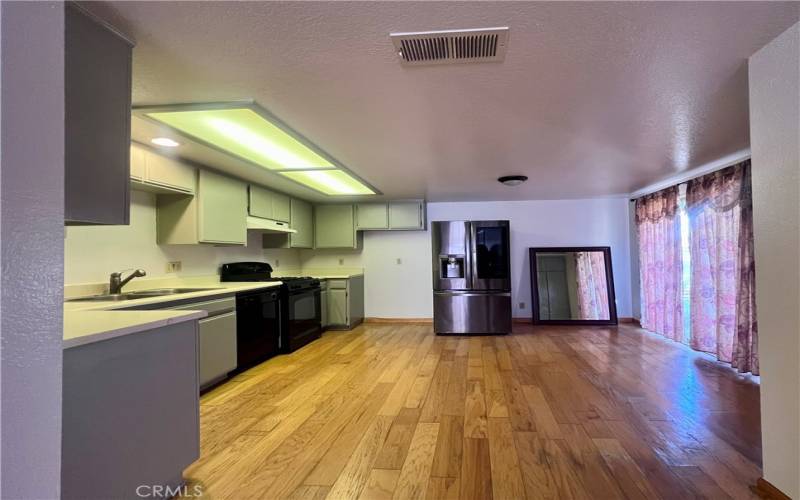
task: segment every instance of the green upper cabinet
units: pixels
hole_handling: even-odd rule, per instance
[[[390,229],[404,229],[417,230],[424,229],[425,225],[424,208],[423,202],[415,200],[416,201],[389,201],[389,225]]]
[[[198,225],[200,242],[235,244],[246,244],[247,234],[246,224],[247,208],[247,185],[242,181],[201,169],[199,176],[198,190],[199,204]]]
[[[356,232],[355,217],[355,206],[350,204],[328,204],[315,206],[314,217],[315,248],[359,248],[361,242],[360,233]]]
[[[356,213],[356,225],[358,230],[389,229],[388,206],[386,203],[359,203],[355,205]]]
[[[311,204],[305,201],[297,199],[290,199],[290,227],[298,232],[289,235],[290,247],[295,248],[313,248],[314,244],[314,225],[313,208]]]
[[[249,188],[249,214],[253,216],[290,223],[291,219],[291,215],[290,198],[286,195],[268,190],[259,186],[251,184]]]
[[[423,200],[402,200],[385,202],[363,203],[356,204],[356,230],[425,230],[425,209]]]
[[[297,232],[293,233],[265,233],[263,236],[263,248],[313,248],[314,240],[314,227],[313,206],[308,202],[298,199],[285,197],[289,200],[289,216],[288,218],[289,226]]]
[[[246,223],[247,211],[247,185],[242,181],[206,170],[201,169],[197,177],[196,196],[176,194],[160,194],[157,199],[157,240],[159,244],[196,244],[201,243],[239,245],[246,245],[247,235]]]
[[[197,170],[194,166],[183,163],[175,159],[155,153],[146,148],[136,145],[132,145],[130,155],[132,188],[147,191],[159,193],[174,193],[195,194]]]

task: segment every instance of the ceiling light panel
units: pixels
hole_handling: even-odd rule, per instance
[[[146,116],[181,132],[186,135],[270,170],[306,170],[334,168],[333,163],[321,156],[297,139],[258,113],[249,108],[200,109],[193,107],[185,110],[169,110],[145,112]]]
[[[341,170],[306,170],[304,171],[283,171],[281,174],[294,181],[321,192],[328,195],[372,195],[377,193],[360,181],[349,174]]]

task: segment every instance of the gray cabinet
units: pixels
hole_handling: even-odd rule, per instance
[[[253,216],[285,222],[290,222],[291,218],[290,198],[286,195],[268,190],[259,186],[254,185],[250,185],[249,190],[249,214]]]
[[[310,203],[292,197],[289,201],[289,226],[297,232],[295,233],[284,234],[270,233],[263,234],[263,248],[304,248],[308,249],[313,248],[314,240],[314,226],[313,207]]]
[[[132,42],[120,36],[116,31],[84,12],[82,8],[72,3],[65,3],[65,46],[64,65],[65,107],[64,111],[65,129],[65,194],[65,224],[129,224],[129,160],[131,109],[131,74]]]
[[[315,205],[314,216],[314,248],[361,248],[361,235],[357,232],[355,222],[355,210],[354,205],[346,204]]]
[[[323,329],[327,328],[329,323],[328,314],[328,299],[327,280],[320,280],[321,290],[320,294],[321,312],[321,325]]]
[[[347,279],[327,279],[327,327],[331,329],[348,330],[353,328],[362,322],[364,317],[364,276],[354,276]]]
[[[246,245],[247,231],[246,227],[247,207],[247,185],[242,181],[200,168],[197,178],[196,196],[170,195],[160,195],[157,201],[157,240],[159,244],[196,244],[201,243],[239,245]]]
[[[355,204],[356,214],[356,230],[425,230],[425,206],[423,200],[403,200],[399,201],[364,203]]]
[[[131,188],[141,190],[158,193],[194,194],[197,182],[197,169],[193,166],[153,152],[146,148],[132,144],[130,157],[131,167]]]
[[[135,498],[138,485],[161,485],[176,488],[182,483],[182,471],[199,457],[198,333],[196,320],[168,325],[164,327],[66,349],[63,356],[62,448],[61,499],[82,499]]]

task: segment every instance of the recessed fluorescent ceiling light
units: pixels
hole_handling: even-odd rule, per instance
[[[237,108],[199,110],[195,107],[191,110],[147,112],[147,116],[204,142],[271,170],[301,170],[327,168],[333,168],[332,163],[319,155],[290,135],[251,109]]]
[[[223,103],[214,103],[206,105],[198,104],[168,106],[153,108],[140,108],[140,113],[189,137],[267,169],[281,174],[294,181],[328,195],[348,195],[377,194],[374,190],[336,164],[333,160],[323,157],[308,146],[289,128],[275,119],[255,104]]]
[[[153,144],[164,147],[175,147],[180,146],[178,142],[166,137],[158,137],[151,140]]]
[[[281,172],[281,174],[295,181],[329,195],[370,195],[375,194],[374,191],[344,171],[338,170],[308,170],[306,171],[287,171]]]

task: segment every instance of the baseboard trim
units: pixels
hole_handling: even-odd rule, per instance
[[[762,477],[757,480],[756,485],[752,486],[751,488],[756,494],[762,498],[770,500],[791,500],[791,498]]]
[[[514,317],[516,318],[512,318],[512,323],[515,324],[532,324],[532,318],[518,317]]]
[[[619,317],[618,319],[618,323],[632,324],[639,325],[640,325],[640,323],[638,319],[633,317]]]
[[[364,319],[364,323],[379,324],[399,323],[416,324],[433,324],[433,318],[397,318],[375,317],[368,317]]]

